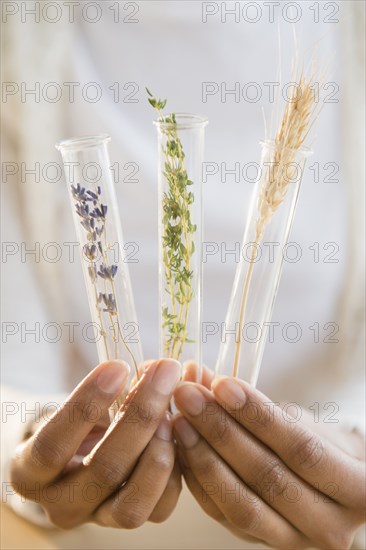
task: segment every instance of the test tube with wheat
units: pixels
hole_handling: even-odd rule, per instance
[[[300,188],[301,181],[306,159],[312,152],[303,145],[318,112],[317,98],[315,94],[313,78],[307,78],[302,72],[293,81],[279,128],[273,140],[267,140],[262,143],[262,156],[258,181],[253,191],[243,242],[242,257],[237,269],[227,316],[223,329],[223,335],[216,367],[217,373],[222,372],[231,365],[231,375],[240,376],[253,385],[256,384],[282,268],[283,258],[282,251],[288,240]],[[268,244],[272,246],[272,255],[268,255]]]

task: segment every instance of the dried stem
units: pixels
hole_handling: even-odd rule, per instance
[[[236,342],[234,362],[233,372],[232,376],[237,377],[239,368],[241,349],[240,341],[247,302],[247,298],[252,276],[254,264],[253,259],[254,261],[253,253],[250,260],[250,263],[245,281],[240,307],[239,324],[238,334],[236,336]]]

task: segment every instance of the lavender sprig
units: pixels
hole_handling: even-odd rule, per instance
[[[106,279],[112,281],[114,278],[118,269],[118,266],[114,265],[110,266],[110,267],[103,264],[102,263],[99,270],[97,273],[102,279]]]
[[[103,339],[106,355],[110,360],[110,353],[103,321],[103,313],[108,315],[112,325],[113,339],[115,345],[114,356],[118,358],[118,337],[119,335],[134,364],[138,378],[137,363],[123,336],[118,317],[118,312],[114,284],[114,280],[118,270],[118,266],[114,264],[109,265],[106,229],[106,220],[108,207],[100,201],[102,190],[99,185],[93,190],[82,187],[79,182],[77,185],[71,185],[71,192],[75,202],[75,211],[80,219],[80,223],[86,233],[88,243],[84,246],[83,251],[86,257],[92,263],[88,268],[89,277],[94,288],[95,298],[95,306],[97,310],[101,328],[100,333]],[[103,286],[104,293],[100,291],[98,287],[100,282]]]

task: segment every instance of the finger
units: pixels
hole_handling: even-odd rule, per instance
[[[347,426],[338,423],[337,419],[328,422],[326,418],[322,419],[318,418],[314,410],[312,413],[308,410],[300,407],[295,403],[281,402],[279,406],[284,410],[283,414],[286,420],[289,416],[291,421],[298,422],[300,426],[303,426],[317,433],[320,437],[328,440],[336,447],[352,457],[360,460],[365,461],[366,457],[365,438],[361,431],[355,430],[350,431]]]
[[[188,488],[201,508],[202,508],[205,513],[213,519],[221,523],[226,519],[212,499],[201,486],[194,476],[184,455],[184,451],[180,444],[178,443],[177,453],[180,466],[186,483]]]
[[[88,434],[79,447],[76,451],[74,455],[64,468],[61,475],[64,475],[79,466],[82,462],[84,458],[94,447],[102,438],[105,434],[106,428],[97,426],[93,428],[91,432]]]
[[[153,437],[143,453],[135,469],[124,487],[104,502],[94,513],[94,521],[101,525],[129,529],[140,527],[146,522],[159,502],[166,488],[174,467],[175,455],[172,434],[171,420],[165,415]]]
[[[232,532],[232,533],[248,542],[258,542],[258,540],[245,533],[240,529],[229,523],[225,517],[211,498],[203,489],[192,473],[188,464],[185,459],[183,450],[179,450],[181,446],[178,446],[178,454],[183,475],[186,482],[187,486],[195,499],[204,512],[210,517]]]
[[[190,424],[185,418],[180,417],[175,420],[174,428],[180,443],[184,450],[184,456],[194,476],[200,485],[211,498],[230,524],[240,529],[245,533],[269,544],[274,547],[291,548],[305,548],[309,542],[283,518],[272,509],[245,485]]]
[[[154,360],[150,359],[142,362],[138,365],[137,369],[137,373],[135,373],[132,379],[130,386],[130,388],[133,388],[134,386],[142,376],[147,369],[156,361]],[[137,378],[137,374],[138,372],[138,376]]]
[[[63,489],[61,498],[58,504],[58,508],[63,504],[64,513],[63,522],[72,526],[86,520],[94,510],[128,479],[141,455],[149,443],[166,412],[173,391],[180,377],[180,364],[174,360],[164,359],[156,362],[148,368],[127,397],[119,412],[103,438],[88,456],[84,460],[82,465],[63,479],[61,485],[66,487],[71,484],[74,488],[74,501],[71,506],[67,499],[67,491]],[[94,500],[85,498],[86,487],[94,487],[97,496]]]
[[[42,484],[49,482],[56,478],[73,456],[95,424],[101,420],[114,400],[123,390],[128,380],[129,368],[126,363],[118,361],[108,361],[97,366],[77,387],[65,402],[43,426],[19,448],[12,467],[11,478],[15,488],[18,484],[24,488],[28,486],[30,490],[35,482]]]
[[[147,359],[143,361],[142,361],[138,368],[140,369],[140,368],[142,369],[142,373],[148,369],[152,364],[156,362],[156,359]]]
[[[346,520],[343,507],[316,491],[294,473],[277,455],[245,429],[215,401],[213,395],[200,385],[183,383],[176,389],[175,398],[177,406],[214,449],[231,467],[244,482],[248,485],[270,506],[289,521],[295,527],[305,534],[311,540],[322,546],[329,544],[328,531],[335,533],[334,523],[339,530],[346,529]],[[320,522],[314,522],[314,514]]]
[[[364,482],[364,467],[361,462],[349,456],[331,443],[297,421],[264,395],[247,384],[243,381],[227,377],[221,377],[213,382],[213,391],[216,399],[237,421],[277,454],[290,469],[314,487],[343,505],[359,507],[364,503],[366,496],[366,490]]]
[[[214,373],[206,365],[202,365],[201,380],[199,380],[199,370],[197,364],[193,361],[188,361],[183,365],[184,371],[183,376],[183,380],[189,382],[197,382],[201,384],[209,389],[211,388],[211,384],[214,378]]]
[[[162,495],[151,514],[148,520],[155,523],[160,523],[166,520],[171,514],[175,508],[182,488],[182,481],[181,470],[179,464],[176,459],[173,470],[166,487]]]

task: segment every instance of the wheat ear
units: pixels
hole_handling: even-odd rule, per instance
[[[312,125],[316,118],[317,105],[312,78],[308,79],[301,73],[296,85],[292,87],[284,113],[281,125],[275,137],[273,147],[273,160],[271,169],[267,170],[260,192],[258,200],[258,215],[256,223],[255,244],[250,259],[242,294],[240,307],[239,320],[236,337],[236,343],[233,370],[233,377],[238,376],[241,351],[241,337],[244,324],[245,313],[257,249],[263,237],[265,230],[273,215],[284,200],[293,177],[295,166],[291,164],[294,160],[298,150],[302,147]]]

